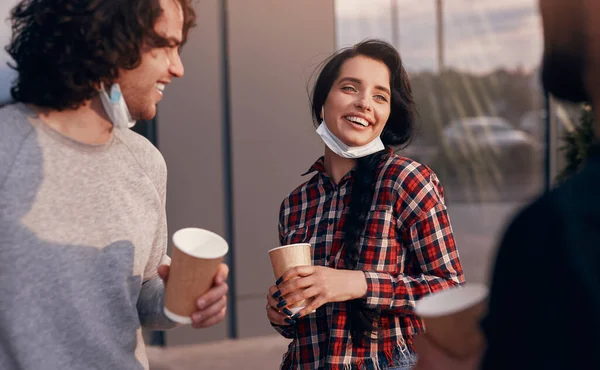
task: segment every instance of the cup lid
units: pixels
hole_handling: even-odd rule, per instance
[[[194,257],[199,258],[211,259],[223,257],[228,251],[228,244],[226,240],[216,233],[204,229],[191,227],[181,229],[175,232],[172,237],[173,243],[178,249],[187,254]]]
[[[487,298],[488,294],[488,288],[482,284],[463,284],[465,285],[455,287],[442,291],[430,294],[426,296],[416,303],[415,309],[415,313],[420,316],[427,317],[436,317],[448,315],[464,310],[473,306]]]
[[[271,252],[282,249],[292,247],[306,246],[310,247],[312,245],[308,243],[294,243],[296,244],[291,244],[278,247],[270,249],[268,252],[270,253]]]

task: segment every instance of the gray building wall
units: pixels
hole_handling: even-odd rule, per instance
[[[314,0],[292,1],[256,0],[230,1],[230,31],[229,49],[231,61],[231,102],[235,233],[238,334],[242,337],[273,332],[266,318],[265,308],[267,288],[275,282],[267,252],[271,248],[279,246],[277,228],[279,207],[283,198],[304,180],[301,175],[324,150],[314,130],[310,116],[306,84],[317,63],[331,53],[335,48],[333,1]]]
[[[158,133],[158,146],[166,160],[168,169],[167,200],[167,217],[170,236],[180,228],[191,226],[206,228],[224,236],[225,232],[224,180],[223,167],[223,134],[221,69],[223,64],[221,58],[221,45],[220,0],[204,0],[197,3],[198,26],[191,30],[188,42],[184,47],[182,54],[185,70],[184,77],[174,81],[165,91],[164,100],[159,104],[157,117]],[[168,345],[184,344],[225,338],[228,329],[225,322],[213,327],[199,331],[188,327],[167,331],[165,340]]]
[[[231,153],[233,205],[233,257],[235,297],[237,333],[240,338],[273,333],[266,318],[264,307],[267,289],[274,281],[267,250],[278,245],[277,221],[280,202],[291,190],[307,179],[300,176],[324,150],[314,130],[310,115],[307,85],[314,68],[335,49],[333,0],[282,1],[278,0],[229,0],[227,4],[227,40],[230,71],[229,86],[231,127]],[[158,145],[166,160],[169,170],[167,208],[170,235],[179,228],[193,226],[208,228],[226,237],[227,227],[226,176],[222,79],[221,0],[205,0],[196,3],[199,24],[192,32],[182,54],[186,76],[169,86],[158,109]],[[227,338],[229,321],[213,328],[198,330],[183,328],[166,332],[166,345],[171,346]]]

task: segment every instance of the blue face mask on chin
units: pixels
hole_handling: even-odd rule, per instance
[[[132,118],[127,106],[119,85],[116,83],[110,87],[110,93],[107,93],[102,83],[100,88],[99,93],[105,111],[115,128],[130,128],[134,126],[137,121]]]

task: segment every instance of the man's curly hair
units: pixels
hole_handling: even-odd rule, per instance
[[[12,38],[6,49],[15,62],[8,65],[19,73],[11,88],[11,96],[17,101],[59,110],[78,108],[82,103],[94,97],[101,82],[109,84],[118,79],[119,69],[134,69],[140,64],[142,52],[147,48],[173,46],[173,41],[156,33],[154,26],[163,11],[158,0],[23,0],[11,10]],[[185,43],[189,29],[195,25],[196,17],[190,0],[171,0],[178,2],[182,7],[184,15],[183,39]]]

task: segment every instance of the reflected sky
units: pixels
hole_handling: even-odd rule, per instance
[[[539,65],[543,46],[541,24],[536,0],[444,0],[445,36],[445,66],[479,73],[501,68],[523,68],[528,71]],[[398,46],[408,70],[413,71],[420,71],[424,70],[437,71],[436,15],[435,0],[396,0],[398,7]],[[391,5],[393,0],[335,0],[336,26],[337,45],[341,47],[350,45],[367,37],[378,37],[392,42]]]

